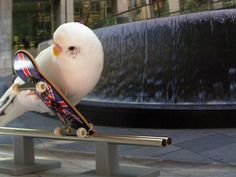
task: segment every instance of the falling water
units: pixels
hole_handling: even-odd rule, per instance
[[[217,11],[198,13],[130,23],[112,26],[95,30],[103,45],[105,56],[105,65],[101,80],[95,90],[89,97],[107,100],[130,102],[178,103],[202,103],[231,102],[236,100],[236,10],[223,10]]]

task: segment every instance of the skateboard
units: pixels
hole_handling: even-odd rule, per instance
[[[84,137],[94,134],[93,125],[87,121],[85,117],[73,106],[69,102],[65,96],[53,82],[49,80],[45,74],[41,71],[34,58],[31,54],[24,50],[20,50],[16,52],[13,58],[13,67],[16,73],[25,83],[22,85],[14,84],[12,88],[16,94],[23,90],[29,90],[33,91],[58,118],[63,125],[64,126],[55,128],[54,133],[56,135],[75,135],[75,134],[79,137]]]

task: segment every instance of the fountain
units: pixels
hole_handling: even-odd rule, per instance
[[[185,127],[187,121],[195,127],[209,127],[213,126],[209,122],[215,122],[213,127],[222,126],[223,121],[225,125],[231,116],[233,119],[236,108],[236,10],[234,9],[223,10],[204,12],[135,22],[96,29],[95,31],[101,41],[104,48],[105,58],[104,70],[100,81],[94,92],[89,95],[78,107],[96,124],[126,126],[151,127],[169,127],[169,121],[175,121],[171,126],[178,127]],[[92,106],[94,111],[88,111]],[[231,121],[227,126],[233,126]],[[145,120],[152,124],[144,122]]]

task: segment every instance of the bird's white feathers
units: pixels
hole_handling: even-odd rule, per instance
[[[103,66],[103,51],[101,43],[91,29],[79,23],[71,22],[62,25],[58,27],[53,36],[54,44],[53,44],[44,50],[36,57],[36,61],[45,74],[65,95],[74,106],[95,87],[100,77]],[[29,94],[29,91],[23,91],[14,98],[14,95],[10,86],[8,90],[0,100],[0,127],[5,125],[27,111],[50,112],[48,108],[44,105],[42,101],[38,99],[35,95]],[[55,45],[60,46],[60,54],[55,55],[53,51]],[[17,78],[14,83],[22,83],[22,79]],[[6,98],[10,98],[6,103]]]

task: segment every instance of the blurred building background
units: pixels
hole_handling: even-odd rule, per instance
[[[94,29],[96,28],[134,21],[143,20],[154,18],[162,17],[202,11],[206,11],[218,9],[233,8],[236,6],[236,0],[0,0],[0,73],[7,73],[11,72],[12,64],[11,59],[14,52],[19,49],[26,49],[35,55],[38,44],[51,38],[54,31],[59,25],[66,22],[75,21],[83,23]]]

